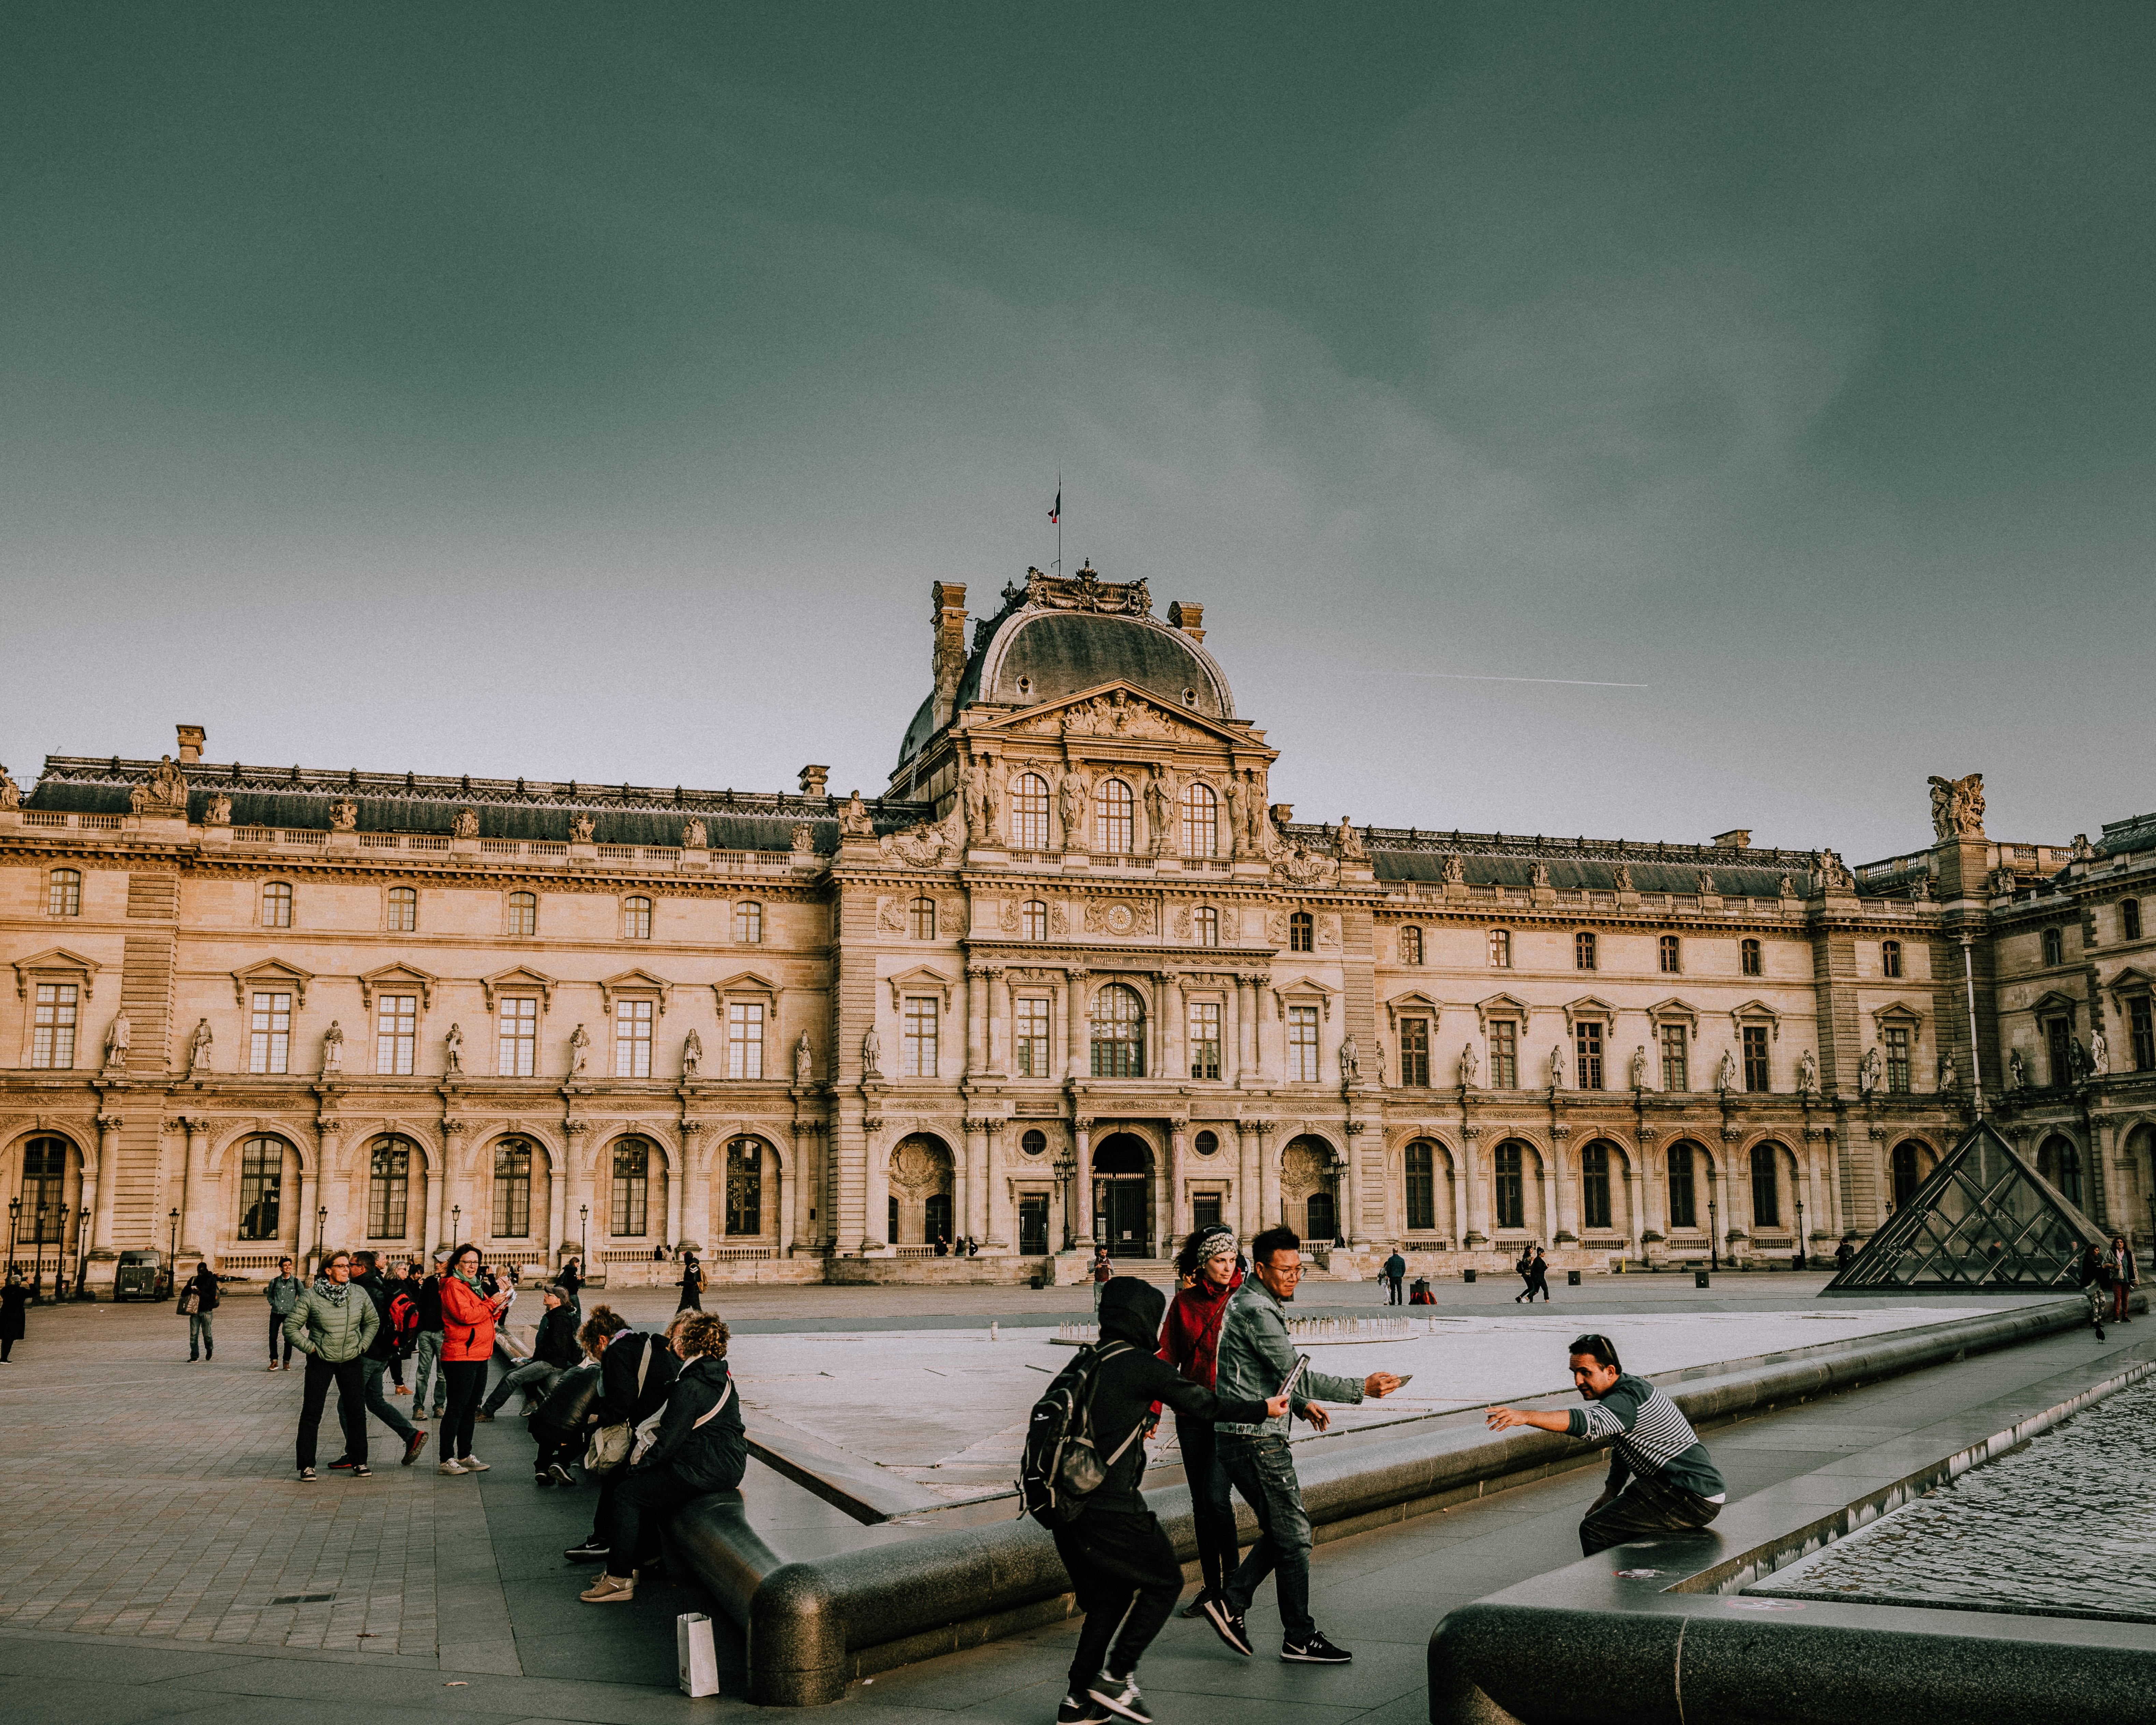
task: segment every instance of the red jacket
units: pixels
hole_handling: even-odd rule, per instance
[[[1230,1297],[1243,1282],[1242,1274],[1237,1271],[1225,1289],[1216,1289],[1202,1276],[1190,1287],[1179,1291],[1169,1308],[1163,1327],[1159,1357],[1173,1365],[1184,1378],[1211,1389],[1215,1386],[1218,1348],[1222,1324]]]
[[[459,1278],[444,1274],[440,1280],[444,1321],[444,1343],[440,1358],[449,1362],[483,1362],[492,1358],[496,1318],[490,1301],[475,1293]]]

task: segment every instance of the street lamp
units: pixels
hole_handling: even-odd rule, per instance
[[[318,1268],[322,1257],[326,1230],[326,1205],[317,1208],[317,1231],[315,1255]]]
[[[170,1234],[168,1242],[168,1257],[167,1268],[168,1288],[177,1281],[177,1233],[181,1211],[176,1207],[169,1211]]]
[[[1074,1250],[1073,1214],[1074,1204],[1071,1186],[1077,1168],[1077,1161],[1074,1152],[1067,1144],[1057,1152],[1052,1165],[1064,1194],[1063,1218],[1063,1250],[1067,1252]]]
[[[1800,1197],[1795,1200],[1797,1219],[1798,1247],[1796,1267],[1801,1271],[1808,1266],[1808,1240],[1804,1230],[1803,1203]]]
[[[49,1206],[41,1202],[35,1211],[35,1226],[33,1242],[34,1255],[31,1296],[32,1304],[41,1303],[42,1270],[43,1249]]]
[[[580,1205],[579,1211],[580,1230],[580,1245],[579,1264],[585,1273],[588,1274],[588,1205]]]
[[[8,1204],[9,1231],[8,1254],[8,1267],[13,1268],[14,1265],[17,1241],[18,1226],[22,1204],[21,1199],[17,1198],[10,1200]]]
[[[1718,1271],[1718,1249],[1719,1239],[1717,1204],[1711,1191],[1710,1200],[1710,1238],[1711,1266]]]
[[[452,1238],[453,1246],[461,1240],[461,1205],[452,1205]]]
[[[90,1215],[87,1207],[79,1207],[77,1226],[77,1252],[78,1269],[75,1296],[78,1301],[89,1298],[86,1287],[87,1267],[87,1250],[86,1234]]]

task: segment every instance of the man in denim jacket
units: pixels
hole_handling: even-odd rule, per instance
[[[1244,1620],[1254,1594],[1268,1574],[1276,1574],[1284,1635],[1281,1657],[1286,1662],[1340,1664],[1353,1657],[1319,1632],[1308,1610],[1311,1527],[1303,1507],[1282,1415],[1255,1425],[1221,1423],[1216,1425],[1218,1457],[1235,1488],[1253,1507],[1260,1535],[1228,1584],[1224,1599],[1203,1600],[1204,1613],[1223,1640],[1242,1655],[1253,1651]],[[1292,1299],[1302,1273],[1299,1239],[1291,1229],[1279,1227],[1260,1233],[1250,1244],[1254,1274],[1235,1295],[1222,1327],[1215,1392],[1223,1399],[1268,1399],[1278,1392],[1296,1363],[1296,1352],[1288,1336],[1284,1302]],[[1401,1381],[1389,1373],[1374,1373],[1361,1382],[1306,1370],[1291,1397],[1293,1411],[1322,1430],[1328,1422],[1317,1400],[1354,1404],[1391,1393]]]

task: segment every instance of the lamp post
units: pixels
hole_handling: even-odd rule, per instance
[[[42,1303],[42,1257],[49,1206],[40,1202],[36,1210],[33,1243],[34,1256],[31,1294],[32,1304]]]
[[[326,1216],[326,1206],[321,1206],[317,1211],[317,1230],[315,1255],[318,1268],[322,1257]]]
[[[167,1271],[168,1289],[177,1282],[177,1231],[180,1218],[180,1210],[176,1207],[169,1211],[170,1234],[168,1240],[168,1250]]]
[[[1710,1239],[1711,1267],[1718,1271],[1718,1250],[1719,1240],[1718,1220],[1718,1207],[1711,1189],[1710,1201]]]
[[[20,1198],[11,1199],[8,1204],[9,1231],[8,1254],[8,1268],[13,1268],[16,1253],[18,1228],[22,1204]]]
[[[580,1267],[585,1274],[588,1275],[588,1205],[579,1205],[580,1247],[579,1260]]]
[[[1067,1252],[1074,1250],[1073,1212],[1075,1195],[1071,1187],[1078,1166],[1074,1151],[1067,1145],[1057,1151],[1052,1165],[1064,1196],[1063,1214],[1063,1250]]]
[[[452,1226],[451,1234],[453,1251],[456,1244],[460,1242],[461,1232],[460,1217],[461,1214],[461,1205],[452,1205]]]
[[[91,1217],[88,1207],[79,1207],[77,1214],[77,1257],[78,1267],[75,1296],[78,1301],[90,1298],[86,1286],[87,1266],[87,1251],[86,1232]]]
[[[1795,1199],[1797,1219],[1797,1268],[1800,1270],[1808,1267],[1808,1240],[1804,1230],[1803,1202],[1800,1197]]]

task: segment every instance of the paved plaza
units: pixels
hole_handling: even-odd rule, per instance
[[[185,1718],[233,1725],[289,1718],[326,1702],[393,1708],[399,1722],[713,1720],[744,1703],[680,1697],[674,1686],[674,1617],[707,1604],[678,1582],[647,1583],[632,1606],[601,1612],[578,1603],[578,1571],[560,1556],[590,1525],[591,1492],[535,1490],[521,1420],[480,1426],[476,1449],[495,1468],[476,1480],[398,1467],[389,1434],[375,1427],[372,1478],[295,1481],[290,1448],[301,1373],[265,1373],[259,1301],[242,1294],[222,1310],[215,1361],[187,1364],[184,1322],[163,1306],[39,1307],[0,1385],[8,1465],[0,1487],[0,1664],[15,1717],[54,1722]],[[915,1459],[891,1471],[914,1477],[995,1437],[1014,1395],[1067,1353],[1050,1338],[1090,1309],[1085,1290],[714,1289],[709,1301],[739,1325],[737,1353],[755,1422],[789,1415],[803,1430]],[[1270,1589],[1252,1615],[1264,1657],[1235,1659],[1199,1624],[1173,1621],[1142,1671],[1163,1722],[1204,1717],[1221,1697],[1265,1701],[1312,1725],[1423,1719],[1423,1653],[1431,1627],[1450,1607],[1572,1561],[1593,1475],[1578,1472],[1319,1548],[1314,1586],[1319,1620],[1358,1656],[1343,1671],[1284,1667],[1270,1658]],[[1997,1307],[1998,1299],[1904,1307],[1814,1301],[1817,1277],[1726,1277],[1707,1291],[1674,1277],[1560,1290],[1554,1307],[1513,1310],[1503,1286],[1450,1289],[1441,1307],[1409,1312],[1418,1332],[1412,1368],[1433,1403],[1555,1387],[1568,1335],[1589,1322],[1617,1335],[1645,1369],[1668,1369]],[[1707,1434],[1735,1497],[2141,1339],[2132,1327],[2099,1343],[2086,1330],[1926,1371]],[[1075,1630],[1065,1623],[855,1683],[844,1705],[851,1714],[970,1716],[1026,1725],[1050,1718]],[[745,1487],[752,1518],[798,1527],[839,1514],[757,1463]],[[1375,1287],[1319,1285],[1308,1310],[1379,1316]],[[671,1296],[656,1290],[594,1295],[640,1321],[664,1317]],[[720,1620],[721,1676],[739,1693],[739,1638]],[[944,1398],[900,1429],[893,1410],[925,1393]],[[880,1418],[845,1425],[848,1389]],[[1364,1366],[1363,1343],[1327,1355]]]

